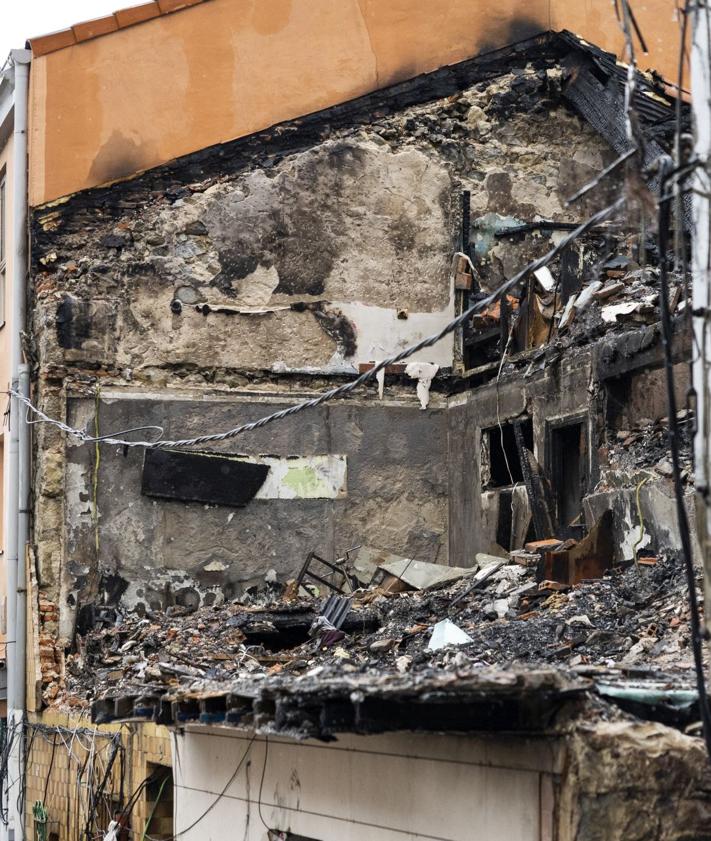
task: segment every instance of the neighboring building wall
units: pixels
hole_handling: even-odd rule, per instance
[[[60,840],[83,838],[88,816],[95,813],[98,827],[91,823],[92,837],[96,829],[106,832],[110,818],[108,803],[120,809],[156,766],[172,767],[171,736],[165,728],[149,723],[138,723],[128,728],[124,725],[91,726],[84,716],[47,711],[40,715],[30,715],[27,732],[26,818],[27,838],[36,838],[32,808],[40,800],[48,811],[47,839],[55,838]],[[144,790],[131,813],[131,830],[140,838],[152,808],[149,796]],[[115,734],[120,734],[123,756],[118,754],[98,805],[90,803],[90,792],[98,789],[111,755]],[[167,802],[171,793],[168,788],[164,796]]]
[[[4,390],[9,387],[11,378],[10,363],[10,335],[12,330],[11,317],[11,282],[13,267],[13,251],[10,240],[13,215],[12,198],[12,168],[13,140],[11,134],[0,151],[0,182],[4,181],[4,229],[0,234],[4,239],[4,263],[0,260],[0,284],[0,294],[4,294],[2,310],[5,318],[0,318],[0,389]],[[3,417],[0,432],[0,547],[2,553],[0,557],[0,640],[4,640],[6,629],[6,575],[5,564],[6,552],[5,537],[7,533],[7,508],[5,504],[9,494],[8,479],[5,467],[8,459],[10,438],[9,415],[4,414],[5,408],[3,404]]]
[[[546,31],[568,29],[621,56],[624,42],[611,3],[532,0],[523,7],[517,0],[401,0],[386,3],[375,0],[210,0],[174,14],[163,14],[138,25],[112,32],[135,17],[127,13],[32,41],[30,204],[34,206],[84,189],[131,175],[203,148],[237,138]],[[677,71],[676,10],[667,0],[639,0],[634,12],[651,51],[640,55],[640,62],[675,80]]]
[[[401,733],[378,736],[342,736],[334,743],[297,742],[279,738],[257,738],[225,728],[188,730],[176,736],[176,832],[181,832],[207,811],[203,819],[183,836],[184,841],[203,841],[221,838],[227,825],[235,836],[246,841],[264,841],[267,827],[317,841],[394,841],[405,838],[420,841],[481,841],[498,838],[510,841],[538,841],[553,838],[555,780],[561,772],[555,739],[443,736]],[[242,765],[232,781],[228,783],[241,761]]]

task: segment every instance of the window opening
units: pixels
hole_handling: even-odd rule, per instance
[[[559,528],[557,536],[581,538],[584,534],[583,499],[586,491],[587,479],[587,424],[581,420],[575,422],[552,426],[550,432],[551,466],[550,474]]]
[[[481,458],[482,488],[487,489],[502,487],[508,487],[523,481],[523,474],[516,441],[513,422],[508,421],[497,426],[482,430]],[[520,426],[526,448],[532,451],[534,447],[532,422],[530,418],[516,421]]]

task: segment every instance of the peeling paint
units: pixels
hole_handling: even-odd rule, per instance
[[[255,499],[333,499],[346,497],[347,455],[320,455],[316,456],[282,459],[264,457],[254,461],[270,465],[270,471],[264,484],[257,493]]]

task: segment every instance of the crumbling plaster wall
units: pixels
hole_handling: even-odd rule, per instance
[[[266,571],[274,569],[282,579],[295,573],[311,549],[329,559],[358,544],[373,544],[430,562],[447,562],[447,423],[444,399],[436,397],[426,413],[412,400],[391,400],[369,404],[342,402],[276,424],[210,449],[217,452],[275,456],[341,454],[347,462],[346,492],[333,498],[252,499],[243,509],[151,498],[141,495],[142,451],[103,447],[98,468],[94,448],[70,446],[65,477],[66,533],[63,605],[68,605],[63,624],[72,620],[73,607],[95,599],[99,589],[108,591],[107,602],[145,608],[216,603],[239,592],[251,583],[263,582]],[[161,399],[143,392],[129,394],[113,391],[101,397],[99,429],[127,428],[141,424],[160,424],[168,435],[198,433],[208,416],[216,428],[226,428],[284,407],[283,396],[214,394],[197,403],[188,393]],[[69,400],[71,421],[94,428],[95,403],[92,398]]]
[[[155,173],[106,190],[79,194],[63,205],[38,210],[35,217],[37,316],[43,365],[95,364],[127,376],[163,381],[182,364],[198,370],[353,372],[359,364],[398,350],[447,322],[455,310],[449,263],[459,240],[460,191],[470,189],[473,224],[488,213],[527,222],[540,218],[571,220],[564,199],[604,165],[609,153],[603,141],[559,103],[560,72],[529,67],[471,88],[454,97],[412,107],[364,126],[330,132],[301,148],[280,150],[278,135],[255,151],[185,184]],[[487,251],[485,261],[499,268],[492,281],[518,268],[531,251],[548,247],[550,237],[533,237],[522,243],[502,243]],[[447,367],[453,363],[451,336],[418,357]],[[200,315],[195,304],[243,311]],[[583,219],[589,206],[583,201],[575,210]]]
[[[466,450],[469,470],[457,473],[458,486],[450,495],[450,563],[468,564],[477,552],[489,553],[496,542],[499,498],[499,491],[483,491],[480,458],[482,431],[525,415],[531,418],[533,427],[534,455],[541,466],[545,467],[550,456],[546,451],[547,441],[546,429],[549,422],[579,417],[582,412],[588,414],[588,454],[596,450],[599,433],[594,397],[589,391],[592,362],[590,349],[581,349],[575,358],[552,363],[528,378],[524,378],[520,369],[512,375],[491,382],[473,391],[450,398],[449,410],[459,421],[459,426],[467,431]],[[450,435],[451,458],[457,458],[456,452],[463,446],[461,436]],[[596,460],[590,457],[590,473],[594,477]]]
[[[102,403],[100,426],[105,430],[150,423],[175,388],[188,391],[181,420],[201,431],[230,427],[233,416],[204,410],[203,391],[263,388],[289,402],[433,332],[449,320],[458,306],[450,276],[451,256],[458,246],[461,191],[471,190],[473,221],[493,213],[527,222],[537,216],[571,220],[563,201],[609,159],[605,144],[560,102],[560,72],[548,59],[539,66],[520,67],[493,82],[482,82],[446,99],[400,109],[374,110],[365,124],[331,129],[327,115],[302,134],[295,123],[223,151],[210,150],[111,188],[83,193],[34,212],[33,241],[34,327],[38,401],[51,415],[76,417],[93,429],[92,413],[67,408],[67,394],[78,389],[92,408],[97,385],[159,392],[125,423]],[[372,394],[353,410],[360,414],[358,441],[343,441],[341,450],[323,437],[320,453],[345,452],[363,464],[360,474],[349,464],[349,495],[338,518],[327,506],[303,503],[295,531],[293,511],[281,515],[278,502],[261,503],[251,533],[269,541],[235,548],[223,533],[228,512],[207,512],[195,503],[182,505],[189,515],[161,518],[139,496],[134,453],[124,460],[101,446],[102,469],[92,477],[93,448],[71,449],[68,461],[61,437],[49,427],[37,431],[35,534],[39,583],[60,605],[65,631],[80,593],[96,593],[102,569],[146,579],[152,570],[172,567],[194,575],[219,546],[227,546],[231,572],[217,584],[241,585],[272,566],[292,574],[311,547],[331,554],[368,536],[371,543],[425,560],[471,563],[472,528],[458,527],[446,543],[447,422],[431,409],[420,415],[412,384],[386,390],[405,406],[396,425],[390,408],[371,404]],[[549,236],[493,247],[476,266],[485,286],[550,246]],[[292,425],[272,428],[284,454],[316,453],[304,432],[312,422],[304,415]],[[418,357],[448,370],[457,362],[451,336]],[[271,436],[245,438],[238,451],[274,453]],[[576,209],[582,219],[599,196],[593,194]],[[397,470],[381,453],[398,448]],[[120,491],[119,473],[133,474]],[[256,403],[248,412],[263,413],[266,404]],[[200,593],[215,592],[211,578]],[[265,511],[277,521],[264,525]],[[456,522],[472,522],[466,512]]]

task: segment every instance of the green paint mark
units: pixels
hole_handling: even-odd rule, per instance
[[[307,465],[297,466],[289,467],[282,483],[286,487],[293,491],[297,497],[306,498],[317,498],[322,495],[328,495],[328,486],[319,475],[317,471],[313,466]]]
[[[493,213],[488,213],[474,220],[474,236],[473,238],[477,255],[484,257],[492,250],[497,243],[496,233],[502,231],[521,225],[521,221],[512,216],[505,217],[499,214]]]

